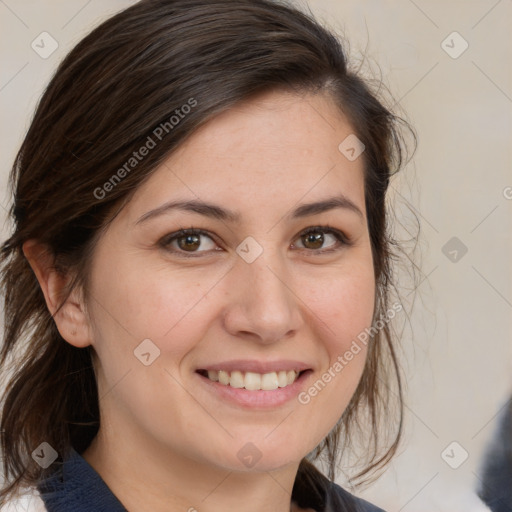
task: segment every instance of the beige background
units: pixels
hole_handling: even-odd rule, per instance
[[[420,248],[420,282],[409,329],[404,334],[404,365],[408,382],[406,402],[406,437],[400,453],[380,480],[360,494],[389,511],[466,511],[482,509],[471,491],[476,482],[479,463],[485,443],[492,434],[496,416],[512,389],[512,188],[511,143],[512,121],[512,0],[310,0],[309,6],[319,18],[348,37],[355,60],[365,51],[372,69],[381,76],[418,132],[419,146],[414,160],[392,184],[398,216],[405,222],[408,204],[421,220]],[[133,2],[118,0],[17,0],[0,0],[1,65],[0,84],[1,125],[0,214],[4,219],[9,202],[6,186],[7,173],[43,87],[66,52],[97,23]],[[31,42],[43,31],[50,33],[60,47],[45,60],[31,48]],[[454,440],[469,454],[468,459],[457,469],[450,468],[440,454]],[[467,253],[452,263],[441,249],[454,236],[468,248]],[[469,45],[466,51],[456,58],[448,56],[441,44],[455,30],[462,36],[450,36],[445,43],[452,54]],[[449,452],[457,463],[461,447]]]

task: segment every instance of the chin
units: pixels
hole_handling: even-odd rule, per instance
[[[261,441],[248,441],[244,442],[238,441],[232,443],[228,450],[234,451],[235,458],[231,457],[227,462],[231,469],[235,471],[251,472],[265,472],[278,470],[291,465],[298,465],[302,459],[309,451],[303,440],[301,445],[293,440],[292,436],[277,436],[276,433],[270,434],[269,438],[265,439],[272,430],[268,430],[264,435],[260,437]],[[273,434],[275,438],[270,440]],[[251,439],[247,437],[244,439]]]

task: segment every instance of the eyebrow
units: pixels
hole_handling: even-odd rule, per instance
[[[144,214],[137,220],[136,225],[143,223],[149,220],[167,213],[173,210],[177,210],[193,212],[208,217],[224,221],[235,223],[239,223],[241,219],[240,214],[217,205],[199,200],[188,200],[186,201],[171,201],[166,203],[159,207]],[[364,215],[358,206],[344,195],[338,195],[321,201],[300,205],[285,217],[292,219],[296,219],[314,215],[339,208],[347,210],[356,213],[363,221]]]

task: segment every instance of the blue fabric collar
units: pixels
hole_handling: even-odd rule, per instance
[[[128,511],[115,496],[100,476],[88,462],[77,452],[71,447],[71,453],[51,476],[38,485],[38,489],[44,502],[48,512],[126,512]]]

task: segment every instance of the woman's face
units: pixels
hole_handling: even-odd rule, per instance
[[[360,380],[366,357],[365,345],[352,343],[372,322],[375,288],[371,248],[366,219],[362,157],[354,158],[349,146],[343,154],[338,147],[353,131],[326,96],[297,96],[274,91],[221,114],[202,127],[143,184],[100,239],[93,256],[88,305],[92,343],[99,359],[97,367],[102,423],[135,454],[152,453],[234,470],[271,470],[300,460],[328,434],[344,411]],[[173,237],[182,227],[195,232]]]

